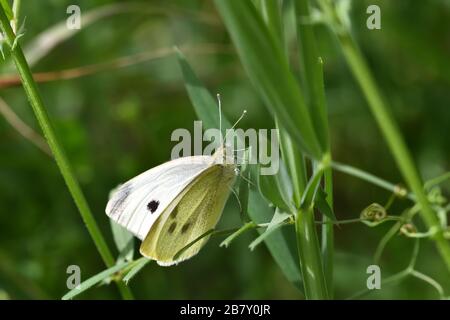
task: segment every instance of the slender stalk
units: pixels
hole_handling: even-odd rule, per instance
[[[309,210],[299,210],[296,215],[296,232],[300,266],[304,283],[305,295],[307,299],[328,299],[325,275],[323,271],[322,260],[314,218],[313,206],[311,205]],[[288,167],[293,184],[294,194],[294,202],[299,209],[302,198],[307,184],[305,163],[305,159],[299,149],[293,142],[287,132],[280,124],[276,116],[275,121],[279,129],[280,135],[282,153]],[[281,22],[280,2],[273,0],[262,0],[260,4],[263,17],[277,43],[287,56],[284,44],[284,39],[283,30]]]
[[[311,207],[307,209],[300,209],[296,216],[296,223],[297,243],[298,251],[303,278],[305,291],[305,297],[308,299],[329,299],[326,282],[322,264],[322,258],[314,220],[314,215],[313,208]]]
[[[315,62],[317,66],[315,78],[316,82],[314,86],[315,94],[314,96],[317,103],[318,112],[321,124],[324,131],[325,157],[331,159],[332,158],[330,141],[329,136],[329,127],[328,123],[325,93],[323,74],[323,61],[319,56]],[[332,224],[325,224],[332,220],[325,215],[323,215],[323,220],[325,223],[322,227],[322,250],[324,269],[327,282],[329,297],[333,299],[334,291],[333,279],[334,273],[334,228]],[[324,187],[327,195],[326,200],[330,208],[333,208],[333,184],[332,167],[327,165],[324,172]]]
[[[34,80],[38,83],[73,79],[107,71],[126,67],[171,56],[176,50],[172,47],[168,47],[166,48],[160,48],[153,50],[134,54],[113,59],[109,61],[72,68],[55,71],[33,73]],[[190,46],[184,46],[179,49],[184,52],[194,53],[198,55],[224,53],[232,53],[231,47],[215,44],[202,44],[204,45]],[[8,74],[0,76],[0,89],[5,88],[13,87],[21,84],[21,78],[13,74]]]
[[[299,47],[302,83],[306,90],[308,105],[313,123],[320,143],[327,157],[331,158],[326,102],[323,75],[323,64],[322,60],[319,56],[315,34],[312,24],[303,23],[305,19],[309,18],[311,13],[309,0],[296,0],[294,3],[297,22],[297,35]],[[324,215],[323,218],[324,223],[321,230],[323,263],[329,297],[333,298],[333,271],[334,249],[334,228],[332,224],[326,224],[329,218]],[[327,196],[327,201],[330,207],[333,208],[333,203],[332,168],[328,166],[324,174],[324,185]]]
[[[45,139],[39,134],[35,131],[29,126],[20,118],[17,115],[5,101],[0,97],[0,114],[2,114],[7,122],[20,134],[25,138],[31,142],[45,153],[51,157],[52,157],[51,151]]]
[[[413,201],[417,201],[414,195],[404,188],[398,185],[396,185],[390,182],[380,178],[372,174],[355,167],[344,164],[337,162],[331,162],[331,167],[337,171],[356,177],[360,179],[368,182],[381,188],[385,189],[394,193],[400,197],[405,197]]]
[[[334,267],[334,226],[330,223],[332,220],[323,214],[322,220],[324,224],[322,226],[322,237],[321,241],[322,245],[322,251],[324,270],[327,282],[329,297],[332,299],[334,296],[334,287],[333,283]],[[332,171],[331,166],[325,170],[324,175],[324,181],[325,191],[327,195],[326,199],[330,207],[333,208],[333,188]]]
[[[414,268],[415,264],[416,264],[420,246],[420,242],[421,241],[417,240],[414,243],[413,252],[412,252],[410,260],[406,268],[399,272],[381,281],[381,285],[384,286],[393,283],[397,282],[406,278],[411,274],[411,272]],[[349,300],[354,300],[370,292],[371,290],[367,288],[365,288],[346,299]]]
[[[327,286],[322,263],[322,259],[315,225],[313,208],[311,207],[307,210],[300,209],[296,214],[295,223],[300,269],[302,273],[303,282],[306,299],[328,299]],[[294,193],[294,201],[296,207],[300,207],[302,197],[304,195],[307,183],[306,176],[305,159],[300,151],[292,141],[286,131],[280,129],[280,136],[282,153],[283,157],[287,163],[293,185]]]
[[[5,13],[4,4],[0,12],[0,26],[4,33],[4,36],[11,50],[12,57],[22,80],[22,83],[30,103],[41,127],[63,177],[72,196],[77,206],[85,224],[103,260],[108,267],[112,267],[115,263],[114,259],[109,249],[93,216],[86,200],[76,179],[73,171],[62,147],[55,133],[45,108],[41,97],[20,45],[17,42],[14,48],[13,45],[16,38]],[[132,298],[131,291],[122,283],[118,283],[121,294],[125,299]]]
[[[9,1],[10,0],[0,0],[0,4],[2,8],[3,7],[4,12],[7,17],[7,18],[12,20],[14,18],[14,14],[10,6]]]
[[[443,299],[444,299],[444,290],[440,284],[435,280],[429,276],[422,273],[416,270],[411,270],[411,276],[415,277],[427,283],[433,287],[434,288],[435,288],[438,293],[440,298]]]
[[[16,33],[18,31],[20,26],[19,23],[20,16],[21,2],[22,4],[21,0],[14,0],[12,8],[13,16],[13,29]]]
[[[301,152],[296,146],[288,134],[286,130],[284,130],[279,126],[278,121],[276,121],[277,127],[279,131],[280,135],[280,140],[282,157],[286,163],[293,186],[293,196],[296,207],[300,207],[301,199],[307,183],[305,161],[305,159]]]
[[[14,17],[18,20],[19,19],[19,15],[21,6],[21,2],[23,1],[19,0],[14,0],[12,9]]]
[[[345,33],[338,36],[343,52],[352,72],[359,84],[367,100],[373,114],[376,120],[402,174],[409,187],[415,195],[417,201],[421,207],[420,213],[428,228],[436,228],[440,230],[433,237],[438,250],[450,273],[450,244],[445,238],[437,216],[430,204],[428,200],[419,174],[413,162],[412,157],[388,108],[381,95],[380,91],[375,82],[372,75],[355,43],[349,34]]]
[[[446,173],[439,176],[431,179],[425,182],[424,187],[424,188],[429,190],[430,189],[435,186],[440,184],[448,180],[450,180],[450,172],[446,172]]]

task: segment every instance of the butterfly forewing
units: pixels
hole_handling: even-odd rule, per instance
[[[206,170],[191,182],[184,192],[177,196],[173,201],[159,217],[153,225],[141,246],[140,250],[142,255],[155,260],[161,265],[171,265],[190,258],[197,253],[206,242],[207,238],[202,239],[193,245],[174,260],[176,254],[189,243],[215,227],[220,217],[227,199],[229,195],[235,178],[234,165],[226,165],[216,164]]]
[[[106,210],[107,215],[116,222],[127,229],[139,238],[144,239],[153,224],[161,214],[186,187],[197,177],[211,166],[211,161],[210,157],[204,156],[195,156],[176,159],[151,169],[141,174],[122,185],[114,192],[107,205]]]

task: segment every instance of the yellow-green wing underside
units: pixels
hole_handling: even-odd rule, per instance
[[[190,247],[174,260],[174,256],[189,243],[215,227],[220,217],[227,199],[230,193],[231,187],[235,178],[233,166],[214,165],[203,172],[180,194],[173,201],[155,222],[141,245],[140,250],[141,254],[153,260],[155,260],[161,265],[171,265],[190,258],[196,254],[207,241],[208,237],[203,238]]]

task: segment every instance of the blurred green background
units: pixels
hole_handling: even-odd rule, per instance
[[[123,68],[111,68],[88,76],[42,83],[39,87],[50,115],[97,220],[110,246],[114,247],[108,219],[104,212],[109,191],[118,184],[153,166],[168,160],[174,143],[170,141],[171,131],[183,127],[192,129],[196,117],[186,92],[176,58],[169,56]],[[423,177],[427,179],[450,170],[450,94],[450,2],[445,0],[420,1],[408,0],[354,1],[351,15],[353,31],[398,121]],[[83,279],[102,271],[104,266],[52,159],[14,130],[4,117],[0,117],[0,298],[59,298],[66,292],[67,266],[75,264],[81,267]],[[246,77],[212,1],[141,1],[148,10],[128,11],[102,18],[59,45],[33,67],[34,72],[55,71],[98,63],[174,45],[191,47],[185,53],[196,72],[212,93],[221,92],[224,111],[229,119],[237,119],[244,108],[249,114],[241,123],[242,127],[272,128],[271,118]],[[285,279],[264,245],[250,252],[247,246],[257,233],[249,233],[236,241],[227,249],[218,246],[222,239],[212,239],[196,257],[175,267],[165,268],[150,263],[130,284],[138,298],[176,299],[244,298],[296,299],[304,296]],[[325,80],[334,159],[359,167],[395,183],[402,183],[400,175],[361,94],[339,51],[335,40],[324,26],[318,26],[317,33],[325,65]],[[360,223],[336,228],[336,297],[344,298],[365,287],[367,270],[378,242],[391,225],[387,223],[371,229]],[[82,1],[49,0],[45,1],[22,1],[22,17],[26,16],[26,30],[21,42],[24,46],[32,42],[35,36],[68,17],[66,10],[71,3],[79,5],[83,13],[98,7],[123,1],[90,0]],[[391,194],[354,178],[336,173],[334,187],[337,219],[355,218],[363,208],[373,202],[385,203]],[[439,296],[432,287],[416,279],[411,278],[370,294],[367,298],[434,299]],[[450,295],[450,278],[431,241],[424,240],[421,245],[417,269],[435,278]],[[390,243],[382,259],[382,277],[392,274],[407,266],[413,245],[411,240],[398,236]],[[22,88],[16,87],[0,88],[0,95],[23,120],[40,132]],[[366,29],[366,9],[371,3],[381,6],[382,30]],[[240,224],[237,201],[231,197],[219,225],[228,227]],[[119,298],[115,286],[102,286],[83,293],[82,298]],[[398,201],[388,214],[399,214],[409,203]],[[10,73],[6,62],[2,61],[0,78]],[[217,52],[201,52],[206,44],[214,46]],[[443,191],[448,194],[448,183]]]

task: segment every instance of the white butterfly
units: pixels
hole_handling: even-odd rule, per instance
[[[203,238],[175,257],[185,246],[215,227],[220,217],[236,177],[236,166],[233,155],[226,152],[227,148],[221,146],[212,156],[195,156],[185,157],[170,161],[149,170],[135,177],[119,187],[112,195],[106,207],[106,212],[109,217],[143,241],[140,248],[140,253],[162,265],[172,265],[189,258],[195,255],[207,241],[207,237]]]

